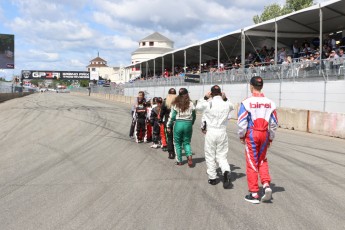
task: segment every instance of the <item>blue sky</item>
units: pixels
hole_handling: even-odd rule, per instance
[[[11,79],[13,74],[19,74],[22,69],[55,70],[85,70],[90,60],[96,57],[98,51],[103,59],[107,60],[109,66],[124,66],[130,64],[132,52],[138,48],[138,41],[156,31],[175,41],[174,48],[179,48],[251,25],[253,16],[261,13],[266,5],[276,2],[283,5],[284,0],[254,0],[250,1],[236,0],[176,0],[172,1],[160,0],[30,0],[0,0],[0,34],[15,34],[15,70],[0,70],[0,77]]]

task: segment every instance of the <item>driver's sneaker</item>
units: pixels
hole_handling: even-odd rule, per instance
[[[244,199],[249,202],[253,203],[254,204],[258,204],[260,203],[259,198],[260,197],[256,194],[254,197],[251,192],[248,196],[247,194]]]
[[[217,179],[210,179],[209,178],[208,183],[212,185],[216,185],[217,183]]]
[[[232,182],[231,181],[231,172],[229,171],[225,171],[223,177],[223,188],[225,189],[232,188],[233,186]]]
[[[268,186],[264,188],[264,194],[261,199],[262,202],[267,202],[271,200],[272,198],[272,189]]]
[[[155,144],[151,145],[151,148],[156,148],[154,149],[160,148],[160,145],[158,144],[153,143]]]

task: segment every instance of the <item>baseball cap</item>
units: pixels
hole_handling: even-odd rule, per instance
[[[180,96],[188,94],[188,90],[185,88],[180,88],[179,90],[179,94]]]
[[[254,86],[260,87],[263,86],[263,79],[261,77],[257,76],[253,77],[252,77],[250,81],[250,84]]]
[[[221,89],[218,85],[214,85],[211,89],[211,93],[214,94],[220,94],[221,93]]]
[[[168,92],[168,94],[176,94],[176,90],[174,88],[170,88]]]

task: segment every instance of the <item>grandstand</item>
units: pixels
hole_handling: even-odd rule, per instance
[[[138,68],[142,73],[133,79],[129,79],[129,71],[125,71],[127,81],[133,84],[126,84],[127,87],[139,86],[155,83],[151,86],[157,85],[178,84],[185,73],[199,74],[206,81],[207,79],[222,76],[222,82],[243,81],[253,74],[259,74],[268,79],[285,78],[290,79],[310,77],[318,77],[324,79],[337,79],[344,74],[344,58],[341,54],[345,44],[344,38],[345,22],[345,1],[334,0],[323,3],[255,25],[238,30],[166,53],[158,57],[128,66],[125,69]],[[169,71],[169,80],[162,79],[164,69]],[[338,54],[334,57],[331,56],[333,50]],[[319,47],[322,40],[323,46]]]

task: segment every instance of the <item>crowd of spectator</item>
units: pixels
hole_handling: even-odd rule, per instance
[[[322,52],[320,52],[320,42],[318,38],[310,40],[294,40],[290,47],[279,47],[277,55],[277,64],[287,65],[293,63],[300,62],[320,64],[321,59],[324,60],[328,60],[339,64],[345,60],[344,50],[345,48],[345,37],[338,41],[334,38],[327,36],[322,43]],[[221,72],[234,69],[238,69],[242,67],[241,56],[236,56],[220,60],[219,67],[217,59],[206,60],[203,64],[195,63],[191,63],[187,64],[186,68],[178,65],[174,67],[174,70],[166,68],[163,73],[157,72],[154,76],[151,72],[146,76],[145,72],[134,80],[143,80],[163,77],[167,78],[173,76],[179,76],[183,77],[185,73],[198,74],[206,72]],[[251,68],[270,65],[274,65],[275,51],[274,47],[269,48],[264,46],[260,49],[254,49],[246,54],[245,59],[245,68]]]

